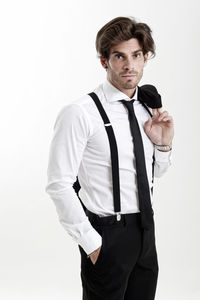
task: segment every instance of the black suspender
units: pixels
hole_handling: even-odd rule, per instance
[[[96,105],[103,120],[105,128],[107,133],[110,146],[111,156],[112,174],[113,184],[114,212],[115,212],[117,216],[117,220],[120,220],[121,216],[120,215],[121,208],[120,193],[120,184],[119,171],[118,152],[117,145],[113,129],[108,117],[97,95],[93,92],[92,92],[88,94],[93,100]],[[77,196],[80,189],[80,185],[78,180],[78,176],[77,175],[77,179],[73,186],[77,194]],[[154,164],[155,158],[153,154],[152,176],[152,181],[153,183],[154,175]],[[152,115],[148,107],[142,102],[141,102],[150,115],[152,118]],[[86,209],[83,203],[80,198],[79,198],[84,209],[85,211]],[[151,192],[153,193],[153,186]]]
[[[118,150],[116,141],[113,129],[108,117],[97,95],[93,92],[88,94],[91,96],[95,103],[103,120],[104,124],[108,137],[110,146],[111,156],[112,171],[113,187],[114,208],[114,210],[116,214],[120,212],[121,210],[120,192],[119,171],[118,154]]]

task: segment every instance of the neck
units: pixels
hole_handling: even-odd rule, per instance
[[[136,87],[131,89],[124,89],[120,88],[113,82],[107,78],[108,81],[116,88],[125,94],[131,99],[134,95],[136,91]]]

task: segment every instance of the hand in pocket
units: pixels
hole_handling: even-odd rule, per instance
[[[90,256],[90,258],[93,264],[95,264],[99,256],[101,250],[101,246],[93,252]]]

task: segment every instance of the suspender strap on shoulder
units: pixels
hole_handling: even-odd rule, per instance
[[[92,92],[87,95],[90,95],[96,105],[103,120],[105,128],[107,133],[110,146],[111,156],[112,173],[113,185],[114,208],[115,213],[120,213],[121,209],[120,194],[120,186],[119,173],[119,169],[118,152],[117,145],[113,129],[109,119],[97,95],[93,92]],[[116,219],[120,219],[120,215],[118,214]]]

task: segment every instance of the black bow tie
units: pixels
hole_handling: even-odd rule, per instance
[[[161,97],[156,88],[152,85],[147,84],[140,87],[138,85],[138,100],[145,103],[148,107],[153,108],[161,108],[162,106],[162,102]]]

